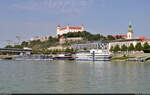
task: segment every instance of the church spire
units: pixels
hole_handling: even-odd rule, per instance
[[[127,39],[133,39],[133,31],[131,21],[129,21],[128,33],[127,34]]]
[[[129,32],[133,32],[131,21],[129,21],[128,33]]]
[[[129,26],[132,25],[131,21],[129,19]]]

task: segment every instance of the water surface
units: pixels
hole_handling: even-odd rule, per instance
[[[150,93],[150,63],[127,62],[96,62],[94,63],[90,62],[86,62],[64,61],[18,61],[4,60],[0,60],[0,93]]]

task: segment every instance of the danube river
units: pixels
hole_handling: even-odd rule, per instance
[[[0,60],[0,93],[150,93],[150,63],[127,62],[96,62],[94,63],[90,62],[86,62],[64,61],[18,61],[4,60]]]

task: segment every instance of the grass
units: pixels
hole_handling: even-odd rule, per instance
[[[111,60],[125,60],[129,58],[134,58],[130,56],[123,56],[121,57],[112,57]]]

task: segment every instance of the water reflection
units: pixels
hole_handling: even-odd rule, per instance
[[[29,93],[126,93],[124,92],[133,93],[140,92],[149,93],[150,83],[149,85],[150,79],[150,63],[127,62],[94,62],[94,64],[91,60],[91,62],[67,61],[7,61],[1,60],[0,63],[0,92],[5,92],[24,93],[28,92]]]

